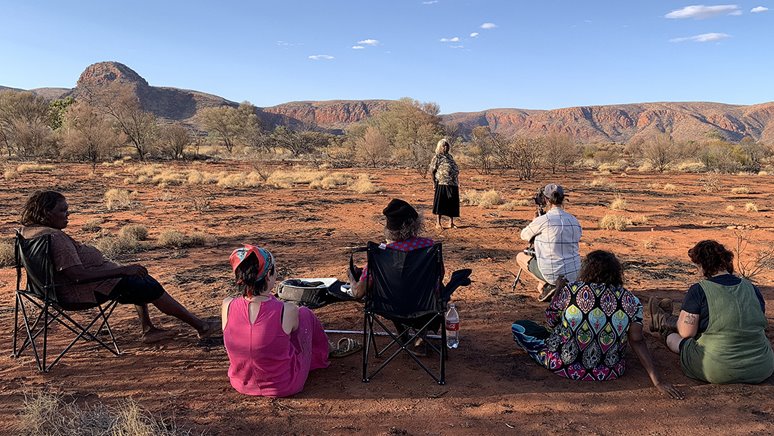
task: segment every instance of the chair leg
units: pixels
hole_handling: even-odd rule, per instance
[[[363,344],[364,346],[362,356],[363,361],[362,366],[362,381],[365,383],[369,382],[368,373],[368,365],[370,346],[371,335],[369,329],[369,322],[368,324],[369,317],[367,313],[364,316],[363,339]]]
[[[19,312],[20,296],[17,291],[15,298],[15,304],[14,319],[13,342],[13,348],[12,355],[14,358],[18,357],[17,350],[18,325]]]
[[[47,344],[48,328],[49,324],[48,319],[49,312],[48,309],[49,305],[47,301],[44,307],[44,323],[42,328],[44,329],[43,334],[43,345],[42,368],[42,372],[48,372],[48,369],[46,365],[47,353]]]

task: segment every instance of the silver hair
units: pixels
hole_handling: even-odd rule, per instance
[[[387,241],[404,241],[419,235],[423,229],[424,220],[422,214],[418,212],[418,217],[414,219],[409,219],[404,221],[400,229],[396,230],[392,230],[385,227],[384,234]]]
[[[436,154],[441,154],[445,151],[443,150],[444,146],[448,146],[450,149],[450,143],[444,138],[442,138],[442,139],[438,141],[435,151]]]

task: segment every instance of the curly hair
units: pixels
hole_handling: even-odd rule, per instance
[[[417,236],[420,234],[423,228],[423,217],[420,212],[417,217],[418,218],[405,220],[399,230],[392,230],[385,227],[384,233],[386,241],[404,241]]]
[[[587,254],[582,264],[578,279],[586,283],[602,283],[617,286],[623,285],[624,280],[623,267],[617,257],[611,252],[600,250],[596,250]]]
[[[236,286],[241,295],[245,297],[251,298],[255,295],[264,294],[267,290],[269,277],[274,274],[274,265],[271,266],[269,273],[259,280],[256,280],[259,274],[259,266],[257,257],[252,252],[235,269]]]
[[[22,225],[26,226],[33,225],[47,225],[48,213],[55,208],[57,204],[66,198],[62,194],[56,191],[37,191],[28,199],[22,212],[20,221]]]
[[[692,262],[700,266],[705,277],[709,278],[718,273],[724,271],[734,274],[734,268],[733,262],[734,254],[717,241],[711,240],[704,240],[699,242],[687,252]]]

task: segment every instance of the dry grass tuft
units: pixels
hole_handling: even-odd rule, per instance
[[[81,228],[84,232],[94,233],[99,232],[104,221],[100,218],[96,218],[91,220],[90,220],[83,224]]]
[[[616,184],[609,179],[604,177],[598,177],[589,182],[589,186],[603,190],[607,189],[611,190],[616,188]]]
[[[665,184],[664,184],[662,189],[667,192],[676,192],[677,190],[677,186],[673,184],[669,183]]]
[[[160,247],[175,248],[185,248],[216,244],[216,239],[212,236],[197,232],[187,235],[181,232],[174,230],[166,230],[160,234],[157,241],[157,245]]]
[[[612,210],[626,210],[627,205],[627,201],[622,196],[618,195],[616,195],[615,199],[610,203],[609,208]]]
[[[343,174],[339,173],[335,173],[326,176],[321,179],[310,182],[309,187],[313,189],[323,189],[327,190],[334,189],[347,184],[349,180],[349,178]]]
[[[704,172],[708,169],[706,167],[703,163],[696,161],[686,161],[678,164],[676,169],[680,172],[687,173],[699,173]]]
[[[649,189],[658,191],[663,189],[663,185],[659,183],[650,183],[645,186]]]
[[[755,203],[751,202],[749,202],[745,204],[745,210],[748,212],[757,212],[759,211],[758,207]]]
[[[651,250],[656,248],[657,247],[657,243],[653,240],[652,239],[648,239],[648,240],[643,241],[643,247],[646,249]]]
[[[601,229],[622,231],[626,229],[631,223],[629,219],[623,216],[615,215],[606,215],[601,218],[599,222],[599,226]]]
[[[375,185],[370,179],[368,175],[364,174],[360,174],[357,179],[356,179],[349,185],[348,189],[355,192],[362,194],[369,194],[381,192],[383,191],[383,189]]]
[[[0,241],[0,267],[13,266],[15,262],[14,257],[14,243],[11,241],[2,240],[4,241]]]
[[[132,239],[136,241],[143,241],[147,239],[148,235],[148,230],[144,225],[140,224],[129,224],[122,227],[119,231],[119,237],[124,238]]]
[[[469,205],[480,206],[486,208],[490,208],[504,203],[504,200],[496,190],[483,191],[471,190],[466,190],[461,197],[461,202]]]
[[[21,164],[17,166],[16,171],[19,173],[31,172],[36,171],[50,171],[55,169],[55,166],[50,164],[39,164],[34,162],[30,162],[32,163]]]
[[[132,194],[128,191],[114,188],[107,191],[104,195],[104,201],[105,205],[108,210],[119,210],[130,209],[133,207]]]
[[[294,171],[279,170],[274,172],[267,178],[266,183],[277,188],[289,188],[296,184],[310,184],[315,181],[321,180],[329,174],[324,171],[310,171],[306,170]]]
[[[721,181],[720,177],[716,174],[709,174],[699,180],[702,185],[702,187],[705,192],[712,193],[720,191],[721,187]]]
[[[747,187],[743,186],[741,187],[735,187],[731,189],[731,193],[734,194],[747,194],[751,193],[750,189]]]
[[[106,258],[111,259],[115,259],[125,255],[135,253],[142,250],[143,247],[138,240],[124,236],[106,236],[95,241],[94,246],[99,249]]]
[[[729,212],[731,212],[735,210],[735,206],[733,205],[730,205],[726,206],[725,210]]]
[[[9,167],[4,170],[3,175],[3,176],[5,180],[10,180],[15,179],[19,177],[19,173],[15,168]]]
[[[526,199],[520,199],[518,200],[513,200],[505,203],[499,206],[499,209],[503,210],[512,211],[522,207],[527,207],[533,205],[534,203],[533,201]]]
[[[15,425],[17,433],[22,436],[43,435],[84,435],[115,436],[167,436],[190,435],[190,431],[179,429],[173,421],[156,418],[132,399],[121,400],[115,407],[111,407],[102,402],[82,406],[75,403],[66,401],[63,397],[49,393],[26,395],[21,412]]]
[[[646,224],[649,220],[648,216],[646,215],[634,215],[629,217],[629,220],[631,224],[636,225],[641,225]]]

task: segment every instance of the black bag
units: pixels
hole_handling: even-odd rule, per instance
[[[300,306],[304,306],[313,309],[321,307],[329,303],[354,300],[350,295],[341,291],[342,282],[337,280],[334,281],[328,285],[324,282],[320,281],[309,281],[302,279],[288,279],[280,283],[277,292],[277,298],[284,301],[292,302]]]

